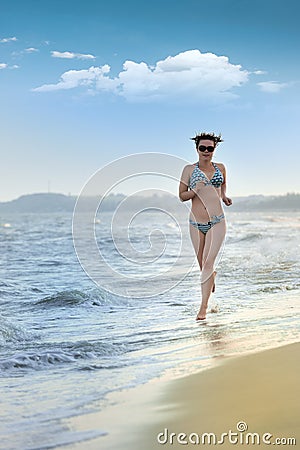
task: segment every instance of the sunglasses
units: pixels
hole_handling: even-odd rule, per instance
[[[212,152],[216,149],[215,148],[214,146],[207,146],[201,145],[197,148],[202,152],[204,152],[206,150],[211,153]]]

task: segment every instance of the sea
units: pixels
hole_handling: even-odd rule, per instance
[[[114,213],[106,210],[94,218],[94,245],[99,251],[99,258],[86,246],[80,247],[80,233],[75,237],[73,213],[9,213],[0,215],[0,448],[7,450],[43,450],[75,445],[106,434],[105,428],[82,432],[69,428],[67,419],[97,411],[103,411],[111,406],[110,394],[135,387],[160,378],[172,379],[203,370],[211,366],[220,358],[263,350],[299,341],[300,333],[300,211],[235,212],[226,207],[227,234],[217,262],[216,292],[211,297],[206,321],[195,322],[200,303],[200,273],[189,239],[188,216],[184,210],[176,216],[149,209],[142,215],[128,222],[128,215],[119,217],[113,228]]]

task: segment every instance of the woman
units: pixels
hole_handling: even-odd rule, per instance
[[[206,317],[206,311],[210,295],[215,289],[215,279],[216,273],[214,270],[215,261],[225,236],[226,230],[226,226],[224,212],[222,208],[221,200],[228,206],[232,205],[232,200],[226,196],[226,172],[224,164],[211,162],[216,147],[222,140],[220,135],[218,136],[213,133],[206,133],[204,132],[192,138],[195,142],[198,155],[198,162],[194,164],[185,166],[182,173],[179,189],[179,197],[182,202],[192,199],[191,215],[189,219],[190,225],[190,235],[197,257],[201,272],[201,288],[202,302],[196,320],[204,320]]]

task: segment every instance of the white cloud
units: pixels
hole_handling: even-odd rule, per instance
[[[14,57],[23,57],[24,54],[29,54],[38,53],[40,50],[38,48],[30,47],[23,50],[17,51],[13,51],[11,55]]]
[[[275,81],[265,81],[267,82],[263,82],[257,83],[257,84],[263,92],[272,93],[276,93],[280,92],[280,90],[288,86],[290,84],[286,83],[282,83]]]
[[[31,90],[38,92],[41,92],[72,89],[77,87],[82,86],[89,88],[93,88],[99,90],[101,89],[104,90],[112,91],[116,85],[115,81],[105,76],[110,70],[109,65],[105,65],[101,67],[93,67],[93,66],[88,69],[80,70],[71,70],[64,73],[61,77],[60,81],[56,84],[50,84],[39,87]]]
[[[4,38],[0,39],[0,43],[6,43],[14,41],[15,41],[19,40],[15,37],[11,37],[9,38]]]
[[[251,73],[254,73],[252,74],[258,75],[262,75],[267,74],[267,72],[262,70],[257,70]]]
[[[58,84],[44,85],[32,90],[41,92],[75,88],[79,86],[87,86],[97,91],[105,90],[124,97],[130,101],[136,101],[162,99],[173,99],[192,100],[229,98],[234,96],[231,90],[242,85],[248,81],[249,72],[242,69],[240,65],[231,64],[226,56],[218,56],[212,53],[202,53],[198,50],[189,50],[157,62],[152,68],[144,62],[125,61],[122,71],[114,78],[109,78],[110,66],[92,67],[86,70],[71,70],[63,74]]]
[[[4,63],[0,63],[0,70],[3,69],[16,69],[20,67],[18,65],[14,65],[10,66],[8,64]]]
[[[29,53],[39,52],[39,49],[31,47],[30,48],[26,48],[24,51],[24,52]]]
[[[93,55],[89,54],[85,54],[75,53],[67,51],[63,52],[55,51],[51,51],[51,56],[55,58],[70,59],[79,59],[83,60],[90,59],[94,59],[97,58]]]

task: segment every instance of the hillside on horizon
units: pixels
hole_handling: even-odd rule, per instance
[[[0,202],[0,213],[41,213],[64,212],[73,212],[78,197],[74,196],[57,193],[35,193],[23,195],[13,200],[5,202]],[[274,196],[252,195],[244,197],[232,197],[233,204],[230,208],[231,211],[237,211],[292,210],[300,211],[300,193],[287,193],[286,195]],[[152,199],[157,207],[164,208],[167,200],[169,209],[177,208],[180,200],[171,195],[161,195],[153,194]],[[126,198],[126,195],[120,194],[109,194],[103,201],[101,208],[107,211],[114,210],[118,204]],[[95,201],[99,201],[99,197],[95,196],[85,197],[83,204],[86,212],[95,210]],[[135,208],[138,206],[143,207],[145,197],[141,196],[136,196],[127,201],[127,208],[131,205]]]

